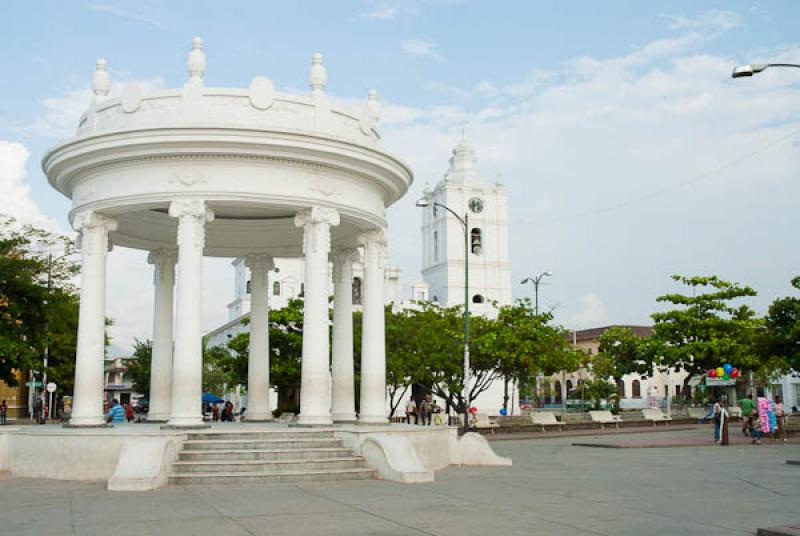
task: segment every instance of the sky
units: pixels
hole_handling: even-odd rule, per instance
[[[420,276],[420,212],[413,206],[425,184],[440,181],[463,126],[484,177],[492,181],[499,173],[510,191],[510,245],[515,297],[530,296],[532,289],[518,281],[547,269],[554,273],[540,289],[540,305],[553,311],[557,322],[572,329],[619,323],[648,323],[658,295],[678,290],[669,275],[714,275],[754,287],[759,295],[747,302],[762,314],[773,299],[793,293],[788,280],[800,273],[798,240],[800,185],[800,70],[771,68],[750,79],[730,79],[733,65],[751,62],[800,62],[800,5],[792,1],[521,1],[489,2],[462,0],[251,2],[117,1],[4,2],[0,38],[0,212],[68,234],[69,201],[49,186],[40,165],[44,151],[74,134],[78,117],[91,100],[89,86],[96,58],[107,58],[115,92],[128,80],[137,80],[148,88],[181,87],[187,78],[185,63],[193,36],[202,36],[208,60],[207,86],[246,87],[255,75],[269,76],[280,90],[306,93],[311,54],[322,52],[328,72],[327,93],[344,100],[361,99],[376,88],[384,106],[380,125],[385,148],[410,163],[416,178],[407,195],[389,210],[390,262],[403,270],[404,295]],[[128,354],[133,339],[152,336],[152,274],[144,252],[118,248],[109,255],[108,304],[114,353]],[[205,259],[204,331],[227,321],[226,305],[233,297],[233,271],[226,259]]]

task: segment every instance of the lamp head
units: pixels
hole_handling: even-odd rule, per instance
[[[553,273],[552,272],[548,270],[549,271],[544,272],[544,274],[542,275],[549,276],[553,276]]]
[[[770,65],[766,64],[747,64],[734,67],[732,74],[732,78],[751,77],[756,73],[758,73],[766,69]]]
[[[430,206],[430,202],[423,198],[420,198],[416,203],[416,207],[423,208]]]
[[[533,280],[529,277],[525,278],[526,279],[521,280],[520,284],[524,284],[528,282],[530,282]]]

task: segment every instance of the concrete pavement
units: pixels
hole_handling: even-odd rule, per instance
[[[103,484],[0,478],[0,535],[75,536],[110,534],[117,536],[163,534],[171,536],[240,535],[469,535],[473,534],[624,535],[666,535],[755,534],[756,528],[800,522],[800,467],[786,464],[786,458],[800,459],[800,444],[781,445],[628,449],[590,449],[570,446],[572,438],[555,439],[498,441],[491,444],[498,454],[514,458],[514,467],[451,468],[438,472],[433,484],[407,485],[382,481],[360,481],[291,485],[251,486],[173,487],[154,492],[118,493],[105,491]],[[708,432],[703,430],[668,432],[679,438]],[[665,431],[651,436],[664,437]]]

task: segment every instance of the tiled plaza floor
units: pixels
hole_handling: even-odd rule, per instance
[[[449,468],[438,473],[433,484],[406,485],[382,481],[359,481],[295,485],[255,486],[173,487],[146,493],[111,493],[100,483],[76,483],[0,477],[0,535],[73,536],[112,534],[116,536],[143,535],[191,536],[264,535],[523,535],[754,535],[757,527],[792,524],[800,522],[800,466],[786,464],[786,458],[800,459],[800,443],[754,446],[612,449],[572,447],[573,437],[538,440],[511,440],[491,443],[498,453],[514,459],[514,467]],[[680,440],[708,437],[708,430],[643,433],[636,440],[673,437]]]

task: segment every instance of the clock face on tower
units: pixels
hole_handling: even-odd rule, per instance
[[[479,198],[476,197],[469,200],[469,206],[470,210],[474,213],[478,213],[482,212],[483,208],[483,201]]]

